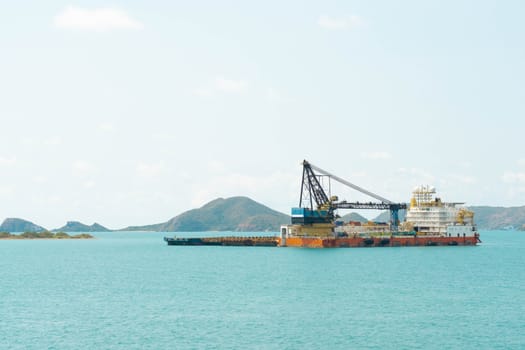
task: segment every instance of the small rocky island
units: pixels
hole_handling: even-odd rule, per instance
[[[64,232],[55,232],[44,231],[40,232],[26,232],[19,234],[12,234],[8,232],[0,232],[0,239],[17,239],[15,240],[24,239],[89,239],[94,238],[92,235],[85,233],[73,235],[70,235]]]

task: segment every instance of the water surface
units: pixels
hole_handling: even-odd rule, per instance
[[[64,240],[0,241],[0,349],[15,349],[267,349],[525,349],[525,232],[493,231],[480,233],[484,244],[474,247],[427,247],[316,249],[260,247],[184,247],[168,246],[162,241],[163,233],[95,233],[95,240]]]

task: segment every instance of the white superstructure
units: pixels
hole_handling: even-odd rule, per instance
[[[407,212],[405,225],[410,227],[419,235],[435,235],[442,236],[471,235],[476,232],[476,228],[473,219],[474,214],[463,207],[458,206],[464,203],[448,203],[442,202],[440,198],[435,197],[436,192],[435,187],[428,186],[419,186],[414,189],[409,208]]]

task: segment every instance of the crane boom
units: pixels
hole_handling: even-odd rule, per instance
[[[310,163],[305,160],[304,160],[303,164],[309,164],[310,167],[315,170],[328,176],[337,181],[358,191],[374,198],[382,202],[383,203],[389,204],[393,204],[393,202],[383,197],[373,193],[369,191],[347,181],[337,176]]]
[[[317,206],[321,206],[325,205],[329,203],[329,199],[327,195],[324,191],[316,175],[313,171],[311,167],[307,166],[303,166],[303,174],[301,192],[301,200],[299,205],[301,206],[305,197],[309,200],[310,207],[313,208],[313,201],[314,199]]]
[[[405,203],[395,203],[385,198],[341,178],[304,160],[303,163],[303,174],[300,203],[298,212],[299,218],[294,218],[292,212],[292,222],[308,223],[317,222],[332,222],[334,218],[334,210],[339,209],[386,209],[390,211],[390,223],[392,231],[397,231],[399,222],[399,210],[408,208]],[[350,203],[345,201],[341,201],[335,196],[329,198],[318,180],[317,175],[314,170],[323,175],[335,180],[340,183],[378,200],[381,203],[358,203],[360,202]],[[308,211],[300,211],[300,208],[307,208]],[[313,204],[314,200],[316,205],[315,214]]]

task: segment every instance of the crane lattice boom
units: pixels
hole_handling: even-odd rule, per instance
[[[309,210],[314,210],[314,200],[315,202],[317,211],[323,215],[317,215],[316,221],[322,217],[324,222],[332,222],[334,218],[334,210],[339,209],[374,209],[389,210],[391,227],[392,231],[396,231],[399,221],[398,210],[407,208],[406,203],[395,203],[385,198],[343,179],[304,160],[303,163],[303,174],[301,191],[300,208],[306,208],[309,204]],[[381,202],[377,203],[370,202],[366,203],[339,201],[336,196],[329,198],[323,189],[318,179],[319,175],[315,174],[313,170],[315,170],[319,173],[337,181],[342,184],[354,189]]]
[[[311,168],[321,173],[331,177],[333,179],[339,182],[360,192],[376,199],[382,202],[383,203],[392,204],[393,202],[383,197],[373,193],[339,177],[310,163],[308,163],[305,159],[303,164],[305,163],[308,164]]]

